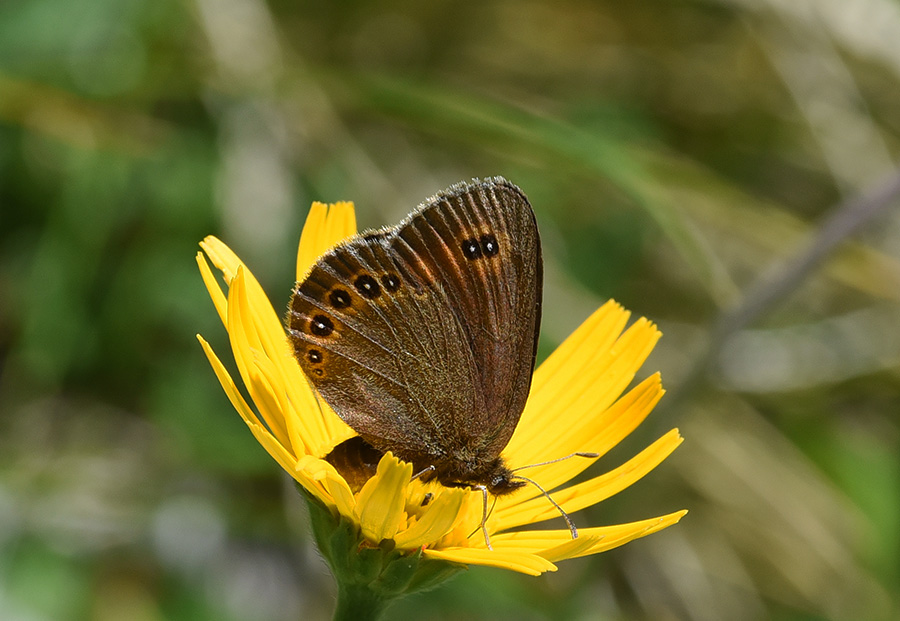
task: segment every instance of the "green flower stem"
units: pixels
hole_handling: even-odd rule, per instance
[[[334,621],[375,621],[380,618],[392,600],[385,600],[383,596],[366,585],[347,583],[339,583],[336,608],[333,616]]]
[[[400,551],[395,549],[393,540],[382,541],[376,546],[362,538],[357,524],[335,513],[304,491],[304,496],[309,506],[312,530],[320,551],[332,570],[338,586],[338,596],[334,621],[373,621],[379,619],[391,603],[404,595],[432,588],[464,568],[464,565],[424,558],[421,551]]]

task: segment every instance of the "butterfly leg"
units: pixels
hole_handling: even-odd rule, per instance
[[[424,483],[431,480],[436,469],[434,465],[430,465],[423,469],[412,476],[411,481],[421,478]]]
[[[481,527],[484,537],[487,549],[493,550],[490,541],[489,535],[486,526],[486,522],[488,515],[488,488],[484,485],[477,485],[472,488],[482,491],[483,501],[483,512],[482,516]]]

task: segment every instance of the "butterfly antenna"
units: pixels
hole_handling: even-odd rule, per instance
[[[566,522],[567,524],[573,539],[578,538],[578,532],[576,527],[568,514],[551,496],[543,487],[534,480],[517,474],[514,479],[522,480],[532,484],[540,491],[543,496],[547,498],[552,505],[557,509]],[[487,536],[486,530],[484,535]]]
[[[587,452],[576,452],[569,455],[548,461],[522,466],[512,469],[512,473],[523,469],[548,465],[569,459],[574,457],[595,458],[601,457],[599,453]],[[516,477],[520,479],[525,477]]]

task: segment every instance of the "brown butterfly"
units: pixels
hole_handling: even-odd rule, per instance
[[[475,487],[496,495],[507,494],[524,485],[500,457],[515,429],[527,399],[532,378],[541,313],[542,257],[535,215],[523,191],[503,178],[494,178],[458,184],[424,202],[397,226],[360,234],[332,249],[318,260],[305,280],[295,285],[286,321],[296,358],[319,394],[364,441],[379,451],[389,451],[445,485]],[[334,462],[360,460],[345,447],[333,454]]]

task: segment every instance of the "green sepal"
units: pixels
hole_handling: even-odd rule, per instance
[[[395,552],[385,558],[383,570],[378,578],[379,587],[383,592],[396,595],[407,594],[409,585],[420,563],[421,557],[421,551],[417,549],[416,553],[405,555]]]
[[[424,558],[419,563],[417,570],[407,588],[407,593],[411,593],[425,591],[432,589],[462,570],[467,569],[466,565],[444,561]]]
[[[357,542],[357,552],[354,553],[351,548],[348,553],[353,581],[360,584],[368,584],[377,580],[383,568],[384,557],[383,552],[379,549],[364,547],[359,547]]]
[[[432,588],[466,567],[450,562],[423,558],[421,550],[403,552],[395,549],[393,540],[382,541],[377,547],[364,540],[357,525],[330,509],[300,487],[309,507],[312,532],[322,555],[332,570],[338,586],[338,600],[334,619],[361,621],[378,619],[393,600],[411,593]]]

